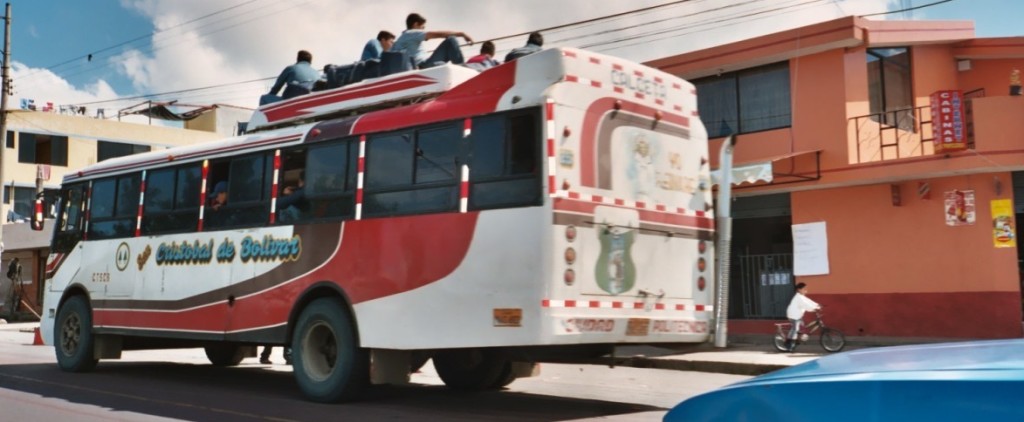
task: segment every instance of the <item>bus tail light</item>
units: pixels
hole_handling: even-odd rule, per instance
[[[570,247],[565,250],[565,252],[564,257],[567,264],[571,265],[575,262],[576,258],[576,253],[574,249],[575,248]]]
[[[700,276],[697,281],[697,286],[700,291],[704,290],[706,286],[706,281],[704,277]]]
[[[570,269],[567,269],[564,274],[564,280],[566,284],[570,286],[574,284],[575,278],[575,274],[574,270]]]
[[[577,235],[576,229],[575,226],[567,226],[565,234],[567,241],[572,242],[574,241]]]

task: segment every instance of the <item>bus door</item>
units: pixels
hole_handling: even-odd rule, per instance
[[[82,251],[81,272],[79,277],[89,289],[94,298],[126,299],[131,297],[138,281],[138,270],[130,265],[134,258],[133,252],[137,251],[139,242],[134,237],[138,215],[141,181],[141,173],[136,173],[93,180],[88,200],[88,217],[85,246]]]

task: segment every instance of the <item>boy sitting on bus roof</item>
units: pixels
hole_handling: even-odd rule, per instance
[[[383,52],[390,51],[395,42],[396,36],[389,31],[383,30],[378,33],[377,37],[368,41],[363,50],[360,61],[364,61],[374,59],[380,59]]]
[[[278,101],[309,93],[313,88],[314,84],[321,78],[320,72],[311,66],[312,61],[312,57],[311,53],[305,50],[300,50],[297,54],[297,62],[283,69],[269,93],[260,98],[261,105]],[[283,87],[285,91],[279,95],[279,93]]]
[[[535,53],[541,50],[544,42],[542,34],[538,32],[533,32],[529,35],[526,46],[513,49],[505,56],[505,62],[509,62],[524,56]]]
[[[464,64],[464,58],[456,37],[461,37],[471,44],[473,39],[463,32],[442,30],[443,31],[429,31],[425,30],[426,19],[417,13],[412,13],[407,16],[405,29],[392,46],[391,51],[406,53],[415,67],[423,69],[440,65],[449,62],[456,64]],[[445,39],[428,57],[422,45],[424,41],[439,38]]]
[[[495,45],[492,41],[484,41],[481,46],[480,54],[471,58],[465,62],[467,66],[478,70],[484,70],[501,64],[493,58],[496,50]]]

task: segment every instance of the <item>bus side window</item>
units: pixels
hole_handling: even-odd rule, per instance
[[[471,148],[469,209],[482,209],[539,205],[541,201],[541,146],[541,137],[538,112],[532,111],[528,113],[505,114],[474,118],[472,124],[473,129],[468,141]]]
[[[88,236],[90,240],[133,236],[138,212],[139,196],[140,192],[141,174],[134,174],[100,179],[94,182],[90,204]]]
[[[453,122],[444,125],[421,128],[417,130],[373,136],[367,141],[366,191],[364,205],[367,216],[382,216],[455,211],[458,205],[458,167],[456,159],[462,138],[460,126]]]
[[[187,164],[189,165],[150,171],[147,176],[144,201],[144,210],[142,224],[142,234],[151,234],[185,232],[195,230],[198,221],[199,193],[201,181],[201,168],[199,164]]]
[[[66,186],[60,193],[60,198],[58,203],[57,224],[54,229],[53,248],[53,253],[69,253],[82,238],[82,231],[85,202],[85,184]]]
[[[204,225],[210,229],[223,228],[255,227],[265,225],[269,219],[269,194],[272,166],[265,153],[260,153],[211,163],[207,184],[209,201],[216,198],[218,187],[225,187],[227,203],[222,207],[213,208],[208,202],[205,210]]]
[[[338,142],[310,147],[307,153],[305,172],[306,179],[305,192],[308,209],[307,219],[343,218],[351,218],[354,214],[354,202],[356,161],[358,157],[356,143],[349,139]]]

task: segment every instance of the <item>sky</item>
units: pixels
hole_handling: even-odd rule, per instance
[[[497,38],[498,55],[525,42],[525,36],[498,38],[530,31],[658,5],[670,5],[617,18],[545,32],[546,46],[575,46],[636,61],[646,61],[849,15],[874,13],[927,4],[937,0],[517,0],[429,0],[350,1],[337,0],[10,0],[12,23],[11,46],[14,93],[10,100],[15,108],[22,98],[31,98],[38,104],[85,105],[93,115],[96,108],[106,108],[108,117],[117,110],[148,100],[131,97],[187,90],[150,98],[199,105],[218,103],[255,108],[259,94],[266,92],[281,69],[295,60],[296,50],[307,49],[313,53],[315,68],[328,63],[343,64],[356,60],[364,44],[382,28],[399,34],[407,14],[415,11],[427,17],[427,29],[463,30],[478,42]],[[919,19],[974,20],[978,37],[1024,35],[1018,23],[1024,17],[1019,0],[957,0],[909,12],[888,15],[873,19]],[[462,49],[467,56],[477,53],[476,45]]]

